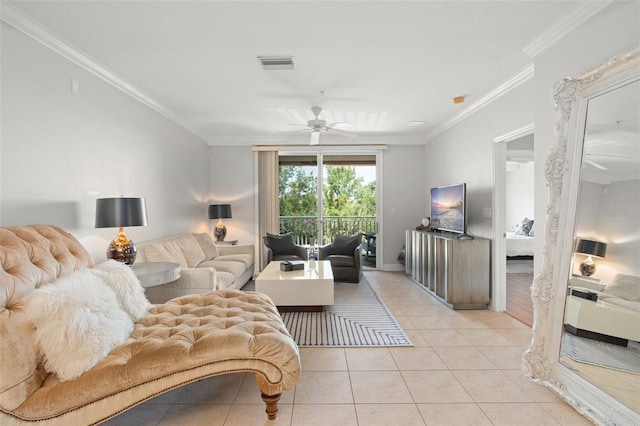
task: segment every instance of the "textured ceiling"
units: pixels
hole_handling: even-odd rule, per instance
[[[307,144],[310,134],[298,126],[313,118],[309,107],[319,105],[327,122],[346,121],[352,125],[340,127],[357,135],[354,139],[323,131],[321,143],[337,144],[396,143],[409,144],[426,143],[426,135],[440,124],[463,110],[530,65],[533,59],[525,53],[526,46],[552,26],[585,5],[584,1],[239,1],[14,1],[9,4],[145,93],[204,137],[210,145],[257,144]],[[295,71],[263,71],[256,57],[287,54],[295,57]],[[466,103],[453,104],[452,97],[466,96]],[[426,126],[410,127],[409,121],[426,121]]]

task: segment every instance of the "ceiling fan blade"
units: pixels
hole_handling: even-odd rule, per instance
[[[329,131],[333,133],[339,134],[344,136],[352,138],[356,138],[358,136],[354,133],[334,128],[328,128]]]
[[[598,163],[588,159],[589,158],[585,158],[584,161],[589,164],[593,166],[598,169],[603,170],[608,170],[607,168]]]
[[[621,159],[628,160],[634,160],[634,158],[630,156],[624,155],[615,155],[607,154],[591,153],[587,153],[586,156],[593,156],[604,157]]]
[[[339,122],[327,123],[326,126],[331,128],[342,127],[347,127],[352,128],[353,126],[353,124],[349,122],[343,121],[341,122]]]
[[[311,134],[310,141],[310,145],[317,145],[319,144],[320,132],[314,131]]]
[[[304,124],[294,123],[286,123],[290,126],[295,126],[305,128],[302,130],[311,130],[311,129],[308,125]]]

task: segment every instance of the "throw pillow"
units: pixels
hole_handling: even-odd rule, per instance
[[[353,256],[355,249],[361,244],[362,240],[362,236],[359,234],[348,236],[336,234],[331,244],[331,254],[340,255]]]
[[[147,245],[145,249],[145,254],[149,262],[171,262],[178,263],[181,268],[187,268],[187,262],[182,251],[175,241],[169,239],[168,241],[153,243]]]
[[[188,267],[193,268],[205,260],[207,260],[204,252],[193,235],[189,234],[190,235],[185,235],[174,240],[175,242],[181,250],[185,258]]]
[[[210,234],[206,233],[198,233],[193,235],[194,236],[204,252],[207,260],[212,260],[219,256],[219,251]]]
[[[516,229],[514,233],[514,234],[528,236],[532,226],[533,226],[534,222],[535,221],[526,217],[520,222],[520,223],[516,225]]]
[[[528,236],[533,237],[535,236],[534,228],[535,226],[533,223],[531,226],[530,232],[529,230]]]
[[[603,292],[626,300],[640,302],[640,277],[630,275],[616,274],[612,282],[604,288]]]
[[[61,381],[67,381],[76,378],[97,364],[114,348],[128,338],[134,327],[132,320],[119,306],[115,294],[100,278],[88,269],[76,271],[49,284],[44,285],[33,291],[24,299],[26,316],[35,328],[34,337],[45,357],[45,368],[58,376]]]
[[[132,269],[128,266],[120,262],[113,260],[109,260],[96,266],[93,272],[101,278],[104,283],[108,285],[115,294],[118,301],[121,307],[131,318],[135,322],[145,316],[148,310],[152,305],[145,296],[145,291]]]
[[[293,236],[291,233],[278,235],[274,234],[267,233],[265,239],[265,243],[272,251],[273,255],[278,255],[295,254],[295,244]]]

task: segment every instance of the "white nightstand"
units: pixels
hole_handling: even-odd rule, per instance
[[[180,264],[169,262],[142,262],[140,263],[135,263],[131,266],[133,271],[140,281],[143,287],[150,287],[165,284],[177,280],[180,276]]]

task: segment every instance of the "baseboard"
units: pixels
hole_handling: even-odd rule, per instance
[[[383,264],[381,270],[384,271],[405,271],[405,265],[399,264],[400,263],[396,263],[392,264]]]
[[[625,347],[629,344],[627,339],[611,336],[583,329],[579,329],[569,324],[565,324],[565,331],[576,336],[590,339]]]

